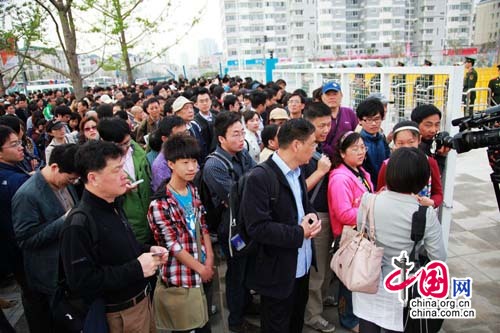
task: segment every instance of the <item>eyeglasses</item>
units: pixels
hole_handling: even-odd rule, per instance
[[[381,117],[375,117],[371,118],[363,118],[362,121],[369,123],[379,123],[383,120],[382,119]]]
[[[354,153],[358,153],[362,152],[363,153],[367,151],[367,147],[363,145],[364,146],[352,146],[348,148],[348,149]]]
[[[16,140],[18,141],[15,141],[9,144],[3,146],[3,148],[17,148],[21,146],[22,146],[22,141],[20,140]]]
[[[89,132],[93,130],[96,130],[97,128],[97,126],[92,126],[90,127],[85,127],[84,130],[85,132]]]

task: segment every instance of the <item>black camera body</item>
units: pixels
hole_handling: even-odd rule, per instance
[[[448,132],[444,131],[437,133],[434,138],[435,145],[435,149],[436,151],[443,147],[454,148],[453,142],[453,138]]]
[[[452,144],[454,149],[459,153],[470,151],[472,149],[487,147],[491,148],[500,145],[500,127],[498,127],[500,120],[500,106],[496,106],[486,110],[485,112],[466,117],[455,119],[451,122],[453,126],[459,126],[460,132],[452,138]],[[440,134],[445,132],[441,132],[436,135],[436,137]],[[473,129],[481,129],[479,130],[473,131]]]

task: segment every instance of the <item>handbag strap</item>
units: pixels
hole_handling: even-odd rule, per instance
[[[368,236],[371,241],[375,242],[375,237],[374,214],[374,206],[375,202],[376,194],[367,193],[369,194],[365,194],[365,200],[362,200],[362,203],[360,207],[362,210],[362,223],[361,227],[360,232],[364,232],[366,227],[366,222],[368,219]]]
[[[198,256],[198,260],[201,260],[202,256],[201,239],[201,228],[200,230],[201,223],[201,219],[196,219],[195,228],[196,239]],[[200,287],[203,293],[203,281],[200,285]]]

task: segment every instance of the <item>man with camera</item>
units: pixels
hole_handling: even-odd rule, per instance
[[[426,155],[434,157],[438,163],[441,175],[443,174],[447,155],[451,148],[451,138],[447,132],[440,132],[441,111],[433,105],[429,104],[425,104],[417,107],[412,111],[411,120],[418,123],[420,133],[422,137],[419,148],[426,153]]]

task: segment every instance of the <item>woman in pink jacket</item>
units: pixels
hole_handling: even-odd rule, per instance
[[[356,227],[357,213],[363,193],[368,192],[374,192],[369,173],[364,170],[361,166],[365,158],[367,149],[360,134],[350,131],[342,135],[339,141],[333,157],[333,165],[334,169],[329,175],[328,196],[329,214],[334,238],[337,246],[344,225]],[[352,307],[352,293],[340,282],[339,291],[339,316],[341,325],[353,332],[359,332],[358,318],[354,315]]]

